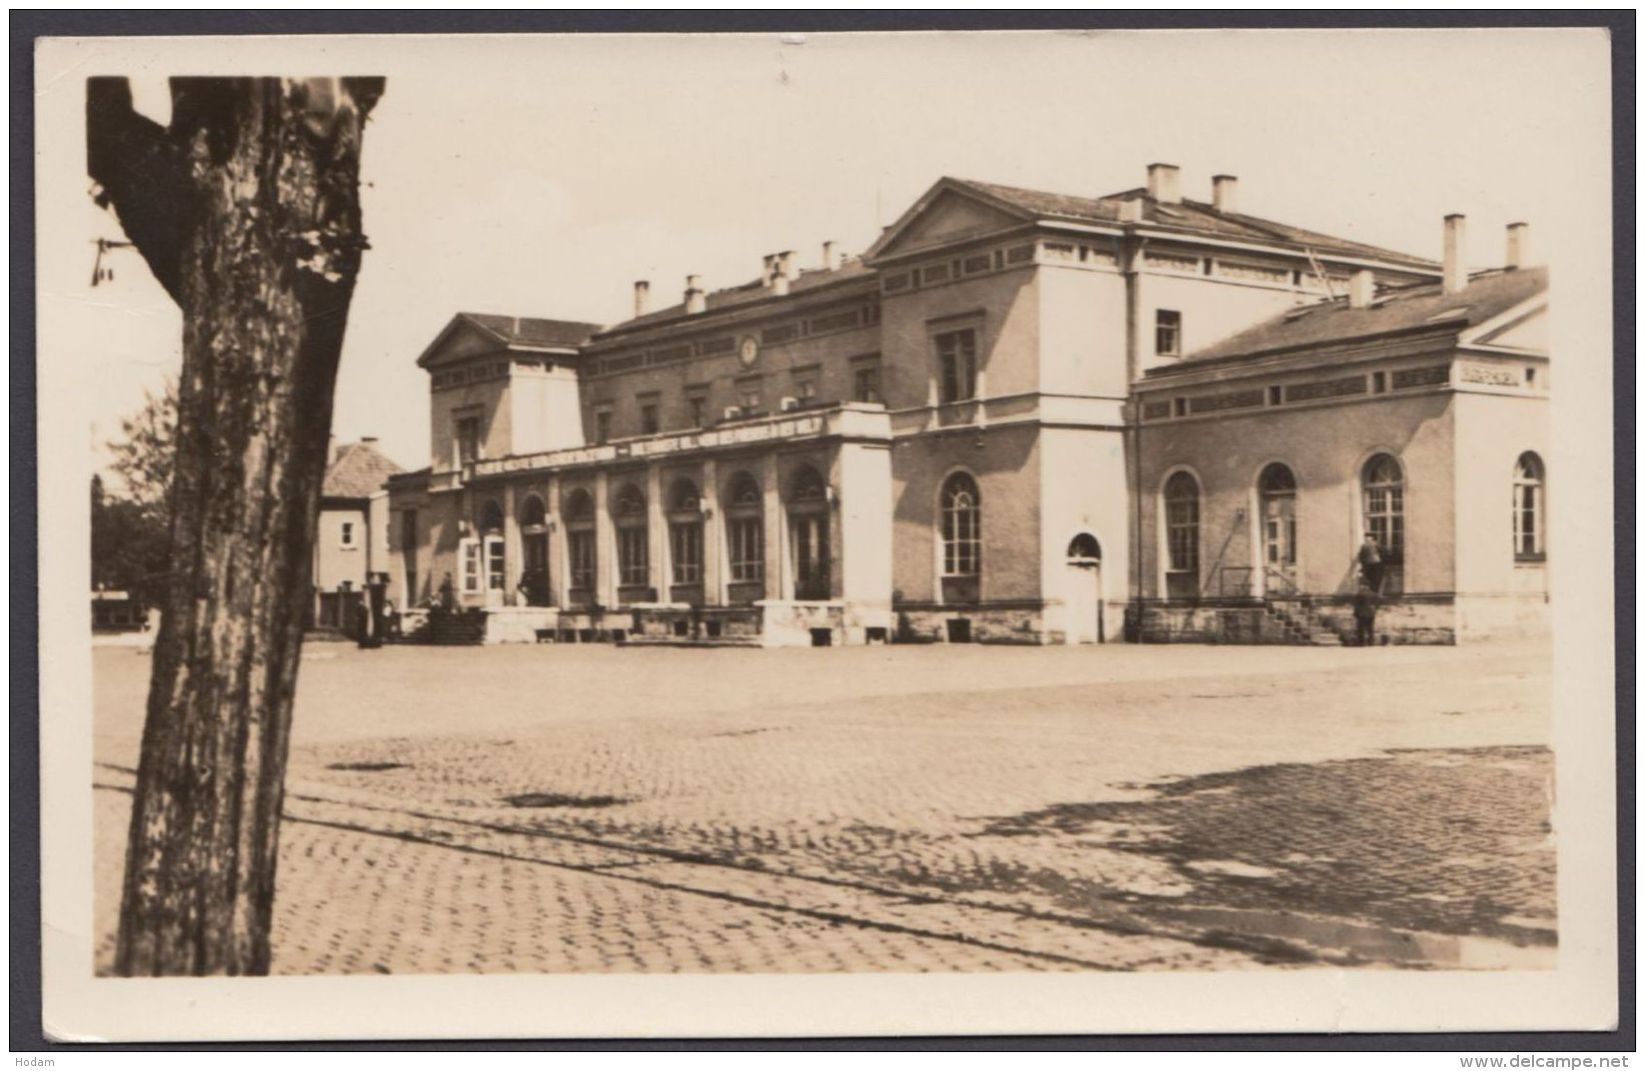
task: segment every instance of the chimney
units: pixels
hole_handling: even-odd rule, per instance
[[[1179,169],[1176,165],[1163,163],[1148,164],[1148,194],[1161,203],[1175,204],[1181,202]]]
[[[1453,213],[1444,217],[1443,292],[1447,294],[1459,293],[1467,286],[1467,272],[1463,262],[1463,247],[1465,243],[1465,215]]]
[[[1371,305],[1375,295],[1375,275],[1370,269],[1361,269],[1353,272],[1350,278],[1348,298],[1348,306],[1352,309],[1364,309]]]
[[[831,241],[824,241],[822,247],[822,269],[826,271],[832,271],[838,266],[836,258],[835,246],[835,242]]]
[[[1525,222],[1515,222],[1507,225],[1507,238],[1506,269],[1515,270],[1525,266],[1528,261],[1528,235],[1529,224]]]
[[[633,316],[637,318],[645,315],[649,309],[649,280],[637,280],[633,286]]]
[[[1237,213],[1237,190],[1238,178],[1232,175],[1222,174],[1213,177],[1213,208],[1220,213]]]
[[[706,311],[706,296],[701,287],[701,279],[699,275],[693,274],[686,277],[686,288],[684,296],[686,314],[698,314]]]
[[[762,279],[765,286],[771,289],[778,295],[786,295],[789,291],[789,284],[793,275],[793,250],[766,255],[763,259],[763,268]]]

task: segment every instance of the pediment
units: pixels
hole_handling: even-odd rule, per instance
[[[471,357],[497,352],[505,348],[505,344],[494,335],[461,315],[457,315],[442,331],[418,359],[418,364],[425,368],[464,360]]]
[[[1547,350],[1549,346],[1547,307],[1543,306],[1512,322],[1500,326],[1493,330],[1481,334],[1475,341],[1481,344],[1529,350]]]
[[[871,253],[872,258],[888,257],[936,247],[1021,226],[1028,219],[1024,215],[1013,213],[955,189],[939,189],[911,209],[910,213],[891,227],[881,242]]]

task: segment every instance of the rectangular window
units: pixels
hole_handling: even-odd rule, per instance
[[[687,403],[691,426],[700,428],[707,426],[707,400],[705,396],[699,395],[688,396]]]
[[[762,382],[758,377],[737,381],[736,387],[739,403],[743,416],[753,415],[760,411],[762,403]]]
[[[480,419],[476,416],[459,418],[455,423],[459,465],[471,464],[480,458]]]
[[[1268,388],[1268,404],[1276,406],[1283,404],[1284,399],[1283,392],[1283,386],[1277,385],[1273,385]]]
[[[575,529],[568,533],[569,576],[570,588],[580,591],[589,591],[594,587],[596,574],[595,543],[595,535],[593,531],[584,529]]]
[[[1178,417],[1185,417],[1187,414],[1187,398],[1178,397],[1173,399],[1173,416]]]
[[[619,576],[619,585],[631,587],[647,585],[649,581],[647,529],[643,526],[623,527],[618,530]]]
[[[595,412],[594,416],[595,422],[595,433],[594,440],[596,444],[602,444],[609,441],[611,428],[611,413],[609,409],[603,409]]]
[[[875,362],[858,366],[853,369],[853,399],[858,402],[871,403],[882,403],[879,363]]]
[[[488,590],[501,592],[506,589],[506,576],[504,546],[504,540],[499,535],[486,538],[485,547],[486,581]]]
[[[460,557],[461,589],[464,594],[476,595],[482,593],[482,555],[483,549],[480,542],[474,539],[466,539],[461,542],[459,552]]]
[[[731,520],[729,533],[731,581],[736,582],[752,582],[761,580],[763,576],[763,523],[759,517]]]
[[[357,546],[356,542],[355,523],[351,521],[345,521],[341,523],[340,536],[340,546],[344,549],[353,549]]]
[[[698,523],[678,523],[670,526],[673,581],[679,584],[695,584],[702,582],[702,526]]]
[[[1377,371],[1372,373],[1372,393],[1384,393],[1387,389],[1387,374],[1382,371]]]
[[[645,435],[656,434],[659,430],[659,406],[655,400],[643,402],[640,406],[640,422],[641,434]]]
[[[1159,308],[1156,312],[1156,355],[1164,357],[1181,357],[1181,315],[1178,311]]]
[[[942,333],[935,336],[939,381],[939,400],[944,403],[968,400],[976,396],[977,355],[976,329],[967,329]]]

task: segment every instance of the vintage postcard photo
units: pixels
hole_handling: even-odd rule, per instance
[[[61,1039],[1604,1029],[1616,1020],[1612,511],[1609,42],[1602,29],[44,39],[36,55],[46,1029]]]

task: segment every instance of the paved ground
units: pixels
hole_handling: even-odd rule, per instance
[[[1488,966],[1551,963],[1554,929],[1548,652],[1540,646],[1348,649],[1133,647],[1030,649],[944,646],[778,651],[568,647],[355,649],[311,644],[300,678],[274,939],[276,972],[1200,969],[1278,965]],[[99,916],[106,965],[149,658],[105,648],[96,656]]]

